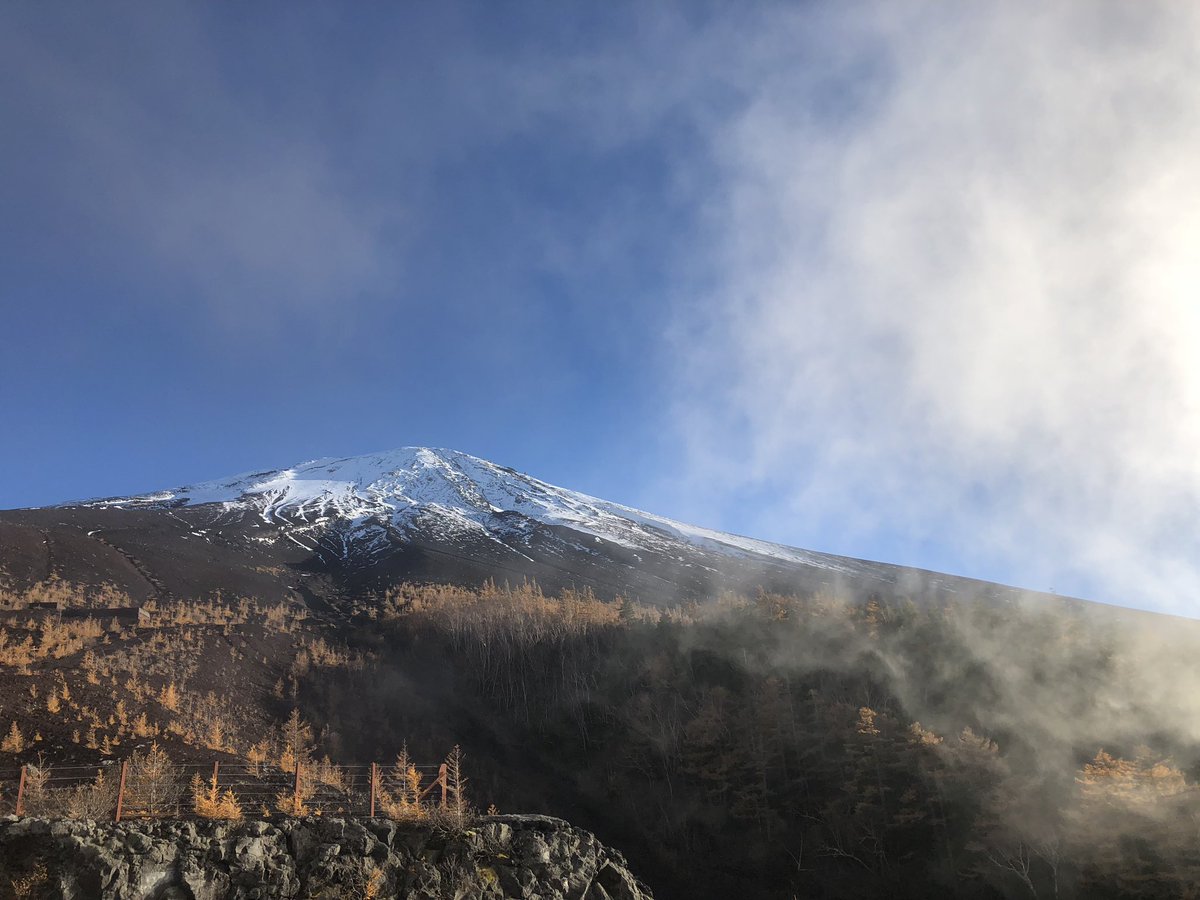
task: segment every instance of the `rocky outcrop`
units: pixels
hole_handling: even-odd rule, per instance
[[[496,816],[484,818],[466,830],[454,831],[381,819],[303,819],[278,822],[150,821],[114,824],[82,821],[8,818],[0,821],[0,898],[67,898],[71,900],[228,900],[383,898],[482,900],[486,898],[524,898],[542,900],[650,900],[650,892],[631,875],[621,855],[603,846],[593,835],[560,820],[541,816]]]

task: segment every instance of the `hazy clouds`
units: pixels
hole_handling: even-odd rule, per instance
[[[700,322],[689,302],[682,306],[680,416],[695,448],[692,475],[707,486],[768,493],[776,499],[760,524],[777,536],[825,549],[891,545],[897,561],[921,562],[925,544],[980,567],[970,574],[1020,572],[1030,588],[1074,584],[1100,598],[1200,613],[1200,206],[1200,24],[1190,7],[1164,4],[842,5],[842,17],[821,23],[831,48],[818,55],[780,49],[811,41],[812,19],[796,13],[769,18],[748,53],[771,64],[756,74],[744,107],[711,133],[723,178],[711,201],[716,264]],[[845,91],[844,107],[821,111],[809,100],[814,68]]]

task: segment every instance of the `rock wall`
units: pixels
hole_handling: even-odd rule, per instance
[[[303,819],[278,822],[155,821],[108,823],[68,820],[0,818],[0,900],[58,898],[73,900],[226,900],[392,898],[479,900],[486,898],[522,898],[542,900],[652,900],[650,893],[630,874],[621,855],[601,845],[594,836],[563,821],[543,816],[492,816],[461,832],[381,819]]]

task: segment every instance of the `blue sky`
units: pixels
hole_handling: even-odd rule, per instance
[[[459,448],[577,489],[695,522],[792,544],[1196,615],[1200,585],[1200,349],[1196,262],[1200,220],[1182,199],[1200,185],[1196,15],[1178,6],[1077,3],[958,8],[919,4],[466,4],[350,6],[295,4],[7,5],[0,13],[0,346],[0,508],[140,491],[267,466],[414,444]]]
[[[648,123],[637,134],[605,136],[586,124],[587,90],[553,83],[573,54],[637,27],[632,13],[592,26],[527,9],[525,22],[473,9],[384,10],[369,19],[313,7],[298,17],[262,6],[253,19],[198,5],[110,10],[8,10],[4,106],[12,127],[5,150],[4,209],[5,402],[16,439],[7,443],[2,505],[41,504],[81,494],[118,492],[275,462],[413,443],[454,446],[516,462],[550,477],[615,486],[606,461],[630,443],[653,452],[662,397],[661,350],[667,307],[661,302],[676,234],[689,228],[692,201],[674,195],[669,170],[687,143],[666,124]],[[646,456],[622,454],[622,468]]]

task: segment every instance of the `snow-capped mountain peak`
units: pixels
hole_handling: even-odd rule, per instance
[[[86,506],[119,508],[158,507],[209,507],[223,514],[252,514],[266,524],[287,529],[293,540],[307,534],[346,557],[357,551],[379,552],[390,540],[418,534],[450,540],[467,536],[502,545],[512,552],[525,557],[534,526],[565,528],[577,536],[574,549],[595,552],[588,542],[609,542],[634,553],[668,554],[682,562],[681,548],[852,571],[858,562],[697,527],[562,488],[459,451],[408,446],[392,451],[345,458],[322,458],[284,469],[253,472],[138,496],[90,501]],[[320,539],[336,533],[336,542]]]

